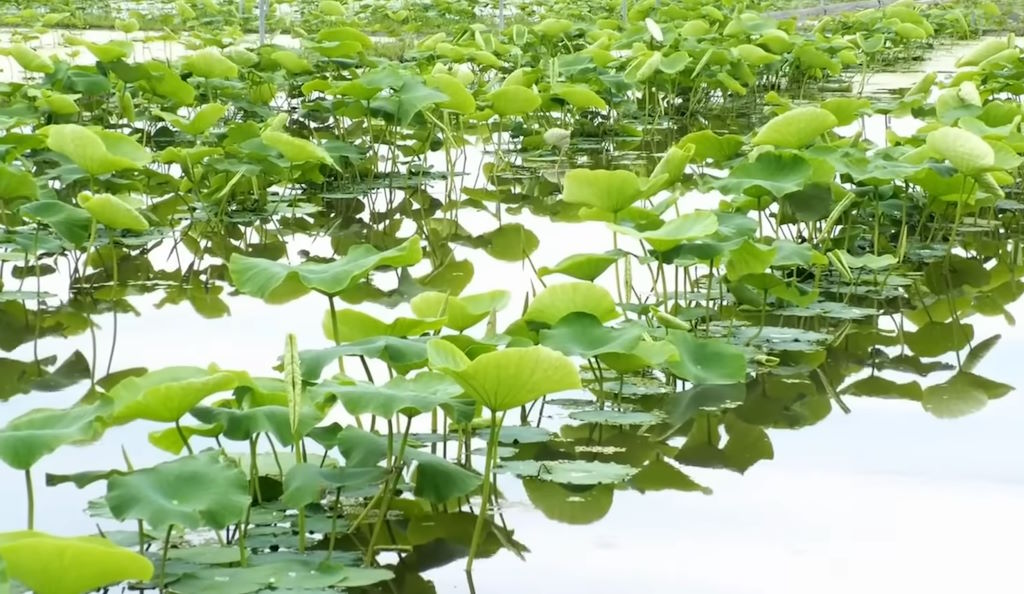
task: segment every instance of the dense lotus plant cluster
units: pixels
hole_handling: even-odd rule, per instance
[[[686,474],[687,466],[741,472],[774,456],[768,430],[812,426],[853,398],[900,398],[942,419],[967,415],[1012,389],[973,372],[999,336],[976,340],[970,316],[1003,316],[1024,290],[1020,259],[1023,63],[1013,35],[990,36],[970,46],[950,78],[927,74],[911,88],[882,96],[860,93],[874,69],[918,59],[938,43],[971,37],[1001,22],[991,3],[896,4],[805,23],[766,11],[794,8],[790,1],[753,9],[685,1],[631,3],[623,21],[616,2],[595,13],[592,3],[553,0],[516,6],[501,31],[477,5],[437,1],[414,29],[419,4],[320,2],[270,22],[280,36],[258,46],[235,2],[155,3],[149,13],[107,14],[57,1],[18,3],[0,13],[0,23],[19,27],[1,47],[0,164],[0,351],[33,351],[31,361],[0,358],[0,406],[38,392],[81,391],[68,408],[40,406],[2,422],[0,461],[25,478],[27,530],[0,534],[0,590],[77,594],[121,583],[182,594],[372,588],[420,571],[412,551],[444,542],[444,562],[529,552],[502,518],[501,480],[521,480],[531,504],[553,521],[586,525],[606,515],[617,490],[711,492]],[[135,314],[148,294],[159,295],[158,308],[187,304],[203,320],[230,316],[228,298],[261,304],[269,317],[290,302],[323,309],[320,344],[299,344],[294,334],[270,340],[279,364],[261,374],[212,365],[119,369],[97,358],[97,320]],[[67,538],[34,530],[38,462],[130,424],[149,427],[148,445],[168,454],[165,463],[136,469],[127,449],[121,466],[46,475],[46,485],[102,486],[87,512],[128,529]],[[607,237],[604,251],[571,250],[555,261],[535,261],[546,238],[535,222]],[[531,285],[469,290],[476,269],[494,262],[519,264],[531,273]],[[39,358],[38,343],[91,334],[93,352]],[[45,27],[101,25],[113,17],[118,33],[57,31],[58,47],[39,42]],[[374,30],[404,30],[403,39],[380,39],[353,25],[364,5]]]

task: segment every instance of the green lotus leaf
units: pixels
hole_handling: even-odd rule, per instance
[[[77,196],[77,202],[98,222],[111,229],[122,229],[134,231],[144,231],[149,229],[149,223],[124,198],[107,193],[95,194],[85,190]]]
[[[301,74],[311,72],[313,68],[309,61],[294,51],[288,50],[279,50],[271,54],[270,58],[276,62],[290,74]]]
[[[344,15],[344,8],[342,4],[336,0],[321,0],[318,5],[318,11],[327,16],[339,17]]]
[[[581,387],[578,371],[575,364],[562,354],[545,347],[509,348],[484,354],[471,361],[456,347],[447,341],[435,339],[428,343],[428,355],[431,367],[452,376],[464,389],[466,394],[493,411],[505,411],[528,403],[544,395]]]
[[[216,449],[184,457],[152,467],[113,477],[108,481],[105,500],[113,516],[119,520],[140,519],[159,532],[173,525],[188,529],[208,528],[221,529],[242,520],[251,500],[246,475],[234,462],[228,460]]]
[[[732,49],[733,53],[748,65],[758,67],[773,63],[779,60],[780,56],[768,52],[760,47],[750,44],[740,44]]]
[[[145,557],[135,552],[123,548],[104,538],[91,536],[71,537],[59,537],[36,531],[0,532],[0,557],[10,578],[16,580],[38,594],[80,594],[131,581],[143,582],[151,578],[154,571],[153,564]]]
[[[238,75],[238,66],[215,48],[207,47],[185,57],[182,61],[182,68],[197,76],[209,79],[236,79]]]
[[[801,107],[786,112],[777,116],[761,127],[750,143],[755,146],[768,145],[784,148],[799,149],[811,144],[821,135],[839,125],[837,118],[829,111],[818,107]]]
[[[947,161],[960,171],[968,175],[978,173],[991,168],[995,165],[995,153],[992,147],[980,137],[966,130],[946,126],[935,130],[928,134],[926,141],[928,149],[938,157]]]
[[[49,126],[43,129],[46,135],[48,148],[68,157],[77,165],[91,175],[101,175],[124,169],[140,169],[151,161],[151,154],[143,147],[127,136],[112,131],[88,128],[74,124],[61,124]]]
[[[419,294],[410,301],[410,306],[414,314],[421,318],[444,318],[444,326],[459,332],[466,330],[487,318],[493,312],[499,311],[509,304],[510,295],[507,290],[495,290],[472,295],[454,296],[434,291],[429,291]]]
[[[821,107],[834,115],[840,126],[845,126],[853,123],[863,114],[871,110],[871,101],[865,98],[849,97],[834,97],[822,102]]]
[[[130,40],[117,39],[102,43],[97,43],[91,42],[81,37],[69,35],[64,37],[64,41],[70,45],[84,47],[98,60],[102,62],[114,62],[120,60],[124,60],[130,57],[134,51],[134,45]]]
[[[241,410],[219,406],[196,406],[189,411],[190,415],[201,422],[222,427],[221,437],[235,441],[246,441],[260,433],[272,434],[281,444],[291,445],[294,440],[291,424],[291,414],[288,406],[278,405],[262,405]],[[305,407],[302,412],[300,433],[304,433],[318,424],[324,415],[309,407]]]
[[[439,107],[466,115],[476,112],[476,101],[472,94],[460,80],[446,73],[438,73],[425,77],[425,82],[429,87],[439,90],[447,96],[447,100],[438,103]]]
[[[419,238],[414,236],[395,247],[384,251],[379,251],[372,246],[364,244],[354,246],[341,258],[330,263],[306,262],[293,266],[265,259],[233,254],[229,261],[229,269],[233,283],[239,291],[275,304],[284,303],[298,298],[312,290],[327,295],[337,295],[349,288],[376,268],[386,266],[396,267],[411,266],[421,261],[422,255]]]
[[[1006,38],[989,38],[976,45],[972,50],[958,59],[955,64],[957,68],[963,68],[973,66],[977,66],[987,59],[1007,49],[1008,45]]]
[[[392,418],[399,413],[411,417],[431,411],[439,407],[445,409],[449,417],[472,420],[474,409],[472,404],[460,399],[464,389],[452,379],[443,374],[431,372],[422,372],[411,378],[397,376],[381,386],[363,383],[352,385],[343,385],[330,389],[330,393],[337,397],[348,412],[354,415],[372,414],[382,418]]]
[[[430,105],[443,103],[452,99],[445,93],[414,79],[410,79],[405,81],[393,96],[398,101],[397,114],[399,122],[404,125],[410,124],[416,115]]]
[[[742,163],[732,168],[726,177],[715,180],[712,185],[724,194],[737,196],[743,194],[758,197],[768,194],[777,198],[801,189],[811,180],[813,169],[811,163],[800,155],[789,153],[766,152],[758,155],[755,160]]]
[[[39,188],[34,178],[30,172],[7,165],[0,165],[0,201],[22,198],[34,200],[39,197]]]
[[[414,475],[414,495],[435,504],[443,504],[467,495],[477,489],[483,480],[481,476],[445,459],[422,450],[407,447],[404,459],[417,465]],[[388,437],[353,427],[347,427],[337,435],[337,444],[345,459],[347,467],[375,467],[389,455]]]
[[[745,144],[743,137],[733,134],[720,136],[710,130],[703,130],[692,132],[683,137],[677,144],[677,146],[691,145],[695,148],[691,159],[702,164],[709,161],[713,163],[722,163],[736,156]]]
[[[25,71],[47,74],[53,73],[55,68],[50,59],[40,54],[34,50],[23,44],[16,44],[0,50],[0,54],[11,56]]]
[[[593,315],[583,312],[574,312],[563,317],[549,329],[541,330],[539,336],[541,344],[556,350],[566,355],[588,358],[607,353],[633,353],[646,331],[644,326],[632,324],[617,328],[606,327]]]
[[[110,411],[110,400],[102,399],[91,405],[78,405],[65,409],[52,409],[42,408],[34,409],[9,421],[0,431],[0,459],[13,468],[20,470],[26,470],[32,467],[39,459],[63,446],[89,443],[99,438],[106,429],[105,415]]]
[[[621,170],[574,169],[567,172],[564,179],[562,200],[569,203],[589,206],[606,212],[615,213],[622,211],[643,197],[643,190],[639,178],[633,172]]]
[[[663,419],[663,415],[648,411],[626,411],[605,409],[607,410],[595,410],[575,411],[569,414],[571,419],[585,423],[620,426],[651,425],[658,423]]]
[[[538,275],[542,277],[557,273],[586,281],[593,281],[606,271],[606,270],[626,253],[620,250],[611,250],[603,253],[593,254],[575,254],[565,258],[552,267],[541,267],[538,271]]]
[[[667,341],[675,346],[679,353],[679,360],[667,363],[669,368],[675,375],[697,384],[730,384],[742,382],[746,379],[746,357],[742,349],[720,340],[710,339],[699,339],[687,332],[676,330],[669,330]]]
[[[928,33],[920,27],[910,23],[901,23],[895,27],[894,31],[898,37],[909,40],[923,40],[928,37]]]
[[[351,342],[379,336],[387,336],[404,337],[417,336],[440,329],[445,324],[445,318],[441,317],[425,319],[398,317],[388,323],[382,321],[358,310],[348,309],[342,309],[335,312],[335,321],[332,322],[330,311],[326,312],[322,325],[323,330],[326,337],[336,342]],[[338,330],[338,336],[333,335],[335,326]]]
[[[285,561],[269,561],[259,565],[252,561],[248,567],[207,567],[186,573],[166,589],[173,594],[247,594],[259,591],[278,591],[284,593],[298,593],[321,592],[333,589],[335,585],[356,588],[391,579],[395,576],[391,571],[379,568],[348,567],[336,562],[304,558],[293,558]]]
[[[182,439],[183,434],[186,439],[196,436],[213,438],[218,437],[223,433],[223,427],[217,424],[206,426],[196,426],[182,425],[178,427],[174,426],[161,430],[149,433],[148,440],[154,447],[175,455],[180,454],[185,448],[186,444]]]
[[[668,251],[682,244],[707,237],[712,235],[718,230],[718,219],[713,211],[698,211],[688,213],[667,222],[657,229],[638,233],[626,227],[611,225],[614,230],[641,238],[659,252]]]
[[[171,423],[178,420],[207,397],[213,394],[234,389],[239,383],[239,375],[233,372],[223,372],[194,367],[171,367],[124,379],[108,392],[114,402],[114,409],[110,421],[116,424],[123,424],[139,419]]]
[[[335,164],[329,153],[322,147],[308,140],[294,137],[286,133],[275,130],[267,130],[261,134],[260,139],[267,145],[281,153],[289,162],[294,163],[319,162],[333,167]]]
[[[732,281],[736,281],[749,274],[756,274],[764,272],[774,261],[776,252],[775,248],[755,243],[749,240],[745,241],[730,251],[726,263],[727,278]]]
[[[577,109],[587,109],[606,110],[608,106],[604,99],[587,86],[580,84],[563,84],[554,85],[551,90],[552,94],[563,99]]]
[[[294,509],[300,509],[321,499],[326,489],[362,489],[382,483],[388,476],[387,469],[375,466],[348,468],[323,468],[319,464],[304,463],[293,466],[286,472],[283,480],[284,490],[281,500],[287,506]]]
[[[303,368],[303,380],[314,382],[319,380],[325,368],[343,356],[361,356],[381,359],[397,370],[404,373],[409,370],[425,366],[427,361],[426,346],[424,342],[402,338],[386,336],[371,338],[330,348],[300,352],[300,361]]]
[[[535,31],[543,35],[551,37],[559,37],[569,32],[573,26],[571,21],[565,19],[551,18],[547,18],[542,21],[533,27]]]
[[[499,464],[498,470],[526,478],[532,478],[567,485],[596,485],[621,483],[633,476],[639,470],[630,466],[608,462],[576,460],[554,460],[544,461],[525,460],[521,461],[504,461]]]
[[[501,87],[488,95],[487,99],[491,102],[493,111],[500,116],[504,117],[529,114],[541,106],[541,97],[532,89],[523,86],[511,85]]]
[[[217,123],[228,112],[228,107],[218,103],[210,103],[199,108],[193,117],[189,120],[183,118],[175,114],[159,111],[154,111],[154,114],[160,117],[181,131],[194,136],[197,136],[205,133]]]
[[[578,281],[551,285],[539,293],[530,304],[522,319],[539,322],[553,326],[566,315],[576,312],[589,313],[602,322],[606,322],[618,317],[615,303],[608,291],[601,287],[589,282]]]
[[[160,61],[152,61],[145,64],[145,69],[150,73],[144,82],[155,95],[169,99],[179,105],[191,105],[195,100],[196,90],[181,78],[178,73]]]

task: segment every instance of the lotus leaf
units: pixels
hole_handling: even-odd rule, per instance
[[[930,132],[927,137],[927,147],[933,154],[947,161],[963,173],[968,174],[978,173],[994,166],[995,162],[995,153],[992,147],[981,138],[974,134],[960,128],[955,128],[946,126]]]
[[[48,148],[69,157],[74,163],[91,175],[101,175],[124,169],[138,169],[149,163],[152,157],[148,151],[130,138],[121,134],[107,130],[87,128],[76,124],[62,124],[50,126],[44,129],[47,139]]]
[[[238,77],[238,66],[215,48],[207,47],[185,57],[182,61],[182,68],[200,77],[211,79],[234,79]]]
[[[499,88],[487,96],[495,113],[503,117],[523,115],[533,112],[541,105],[541,97],[533,90],[519,85],[510,85]]]
[[[190,529],[205,527],[220,529],[241,521],[250,502],[249,487],[245,474],[234,462],[226,460],[217,449],[184,457],[152,467],[113,477],[108,482],[105,500],[114,517],[120,519],[141,519],[156,530],[161,531],[172,525]]]
[[[122,229],[136,231],[146,231],[149,227],[149,223],[132,206],[125,198],[107,193],[95,194],[85,190],[77,196],[77,202],[98,222],[111,229]]]
[[[619,316],[615,304],[610,294],[604,288],[589,282],[578,281],[551,285],[538,294],[530,304],[523,318],[528,321],[540,322],[552,326],[564,317],[572,313],[581,312],[590,314],[602,322],[609,321]]]
[[[562,354],[542,346],[522,348],[511,348],[484,354],[471,361],[456,347],[447,341],[436,339],[428,342],[428,354],[431,367],[450,375],[463,387],[467,395],[473,398],[492,411],[503,411],[518,407],[547,394],[581,387],[577,367]]]
[[[839,121],[830,111],[817,107],[801,107],[786,112],[774,118],[761,127],[750,143],[755,146],[768,145],[784,148],[799,149],[811,144],[820,136],[839,125]]]
[[[643,197],[643,190],[639,178],[632,172],[621,170],[573,169],[565,174],[562,199],[571,204],[578,204],[592,207],[606,212],[615,213],[622,211]]]
[[[0,533],[0,558],[5,566],[8,575],[38,594],[80,594],[129,581],[145,581],[151,578],[154,570],[152,563],[143,556],[118,546],[105,538],[91,536],[75,537],[59,537],[36,531]]]
[[[667,364],[673,373],[698,385],[705,384],[732,384],[744,381],[746,377],[746,356],[740,348],[718,340],[698,339],[688,332],[676,330],[668,330],[668,341],[674,345],[679,353],[679,360]]]
[[[508,304],[510,297],[509,292],[502,290],[495,290],[472,295],[453,296],[438,292],[430,291],[419,294],[410,301],[410,306],[414,314],[421,318],[443,318],[445,327],[461,332],[470,328],[486,318],[493,312],[500,311]]]

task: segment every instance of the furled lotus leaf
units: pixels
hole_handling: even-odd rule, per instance
[[[816,107],[801,107],[786,112],[774,118],[761,127],[751,142],[754,146],[769,145],[779,147],[797,149],[802,148],[812,143],[821,135],[839,125],[837,118],[830,112],[824,109]]]
[[[957,68],[975,66],[979,65],[987,59],[1009,48],[1005,38],[991,38],[982,42],[976,46],[969,52],[957,60],[955,64]]]
[[[210,103],[199,108],[191,119],[186,119],[181,117],[176,114],[160,111],[155,111],[154,114],[162,118],[176,128],[190,135],[197,136],[206,132],[215,125],[226,114],[228,110],[227,106],[217,103]]]
[[[574,107],[578,109],[588,109],[607,110],[607,103],[600,96],[587,86],[580,84],[559,84],[553,86],[551,92],[569,103]]]
[[[453,344],[442,339],[434,339],[428,343],[428,354],[431,367],[450,376],[460,384],[468,395],[492,411],[505,411],[528,403],[544,395],[581,387],[578,370],[575,364],[565,356],[551,349],[541,346],[522,348],[509,348],[484,354],[471,361]]]
[[[777,55],[770,53],[755,45],[749,44],[742,44],[733,48],[733,53],[750,66],[761,66],[772,63],[781,59]]]
[[[21,583],[37,594],[80,594],[130,581],[146,581],[152,577],[154,570],[152,563],[144,556],[118,546],[105,538],[92,536],[76,537],[59,537],[36,531],[0,533],[0,559],[9,577]]]

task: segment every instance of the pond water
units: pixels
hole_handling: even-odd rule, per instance
[[[545,405],[541,424],[563,438],[550,443],[520,445],[523,459],[552,459],[558,451],[573,451],[590,459],[625,463],[672,457],[642,482],[574,488],[498,473],[502,521],[525,550],[523,560],[505,548],[478,561],[469,584],[459,559],[443,541],[431,540],[395,562],[396,581],[373,592],[470,592],[501,594],[527,591],[752,593],[1012,592],[1019,586],[1018,557],[1024,541],[1024,401],[1016,392],[991,401],[972,415],[954,420],[936,418],[914,400],[859,397],[849,387],[873,375],[901,384],[916,380],[923,389],[951,378],[959,356],[938,337],[922,347],[899,340],[897,328],[912,334],[915,324],[896,315],[850,321],[770,317],[778,325],[847,332],[846,337],[826,350],[821,370],[755,378],[746,388],[747,402],[737,410],[745,428],[744,453],[678,452],[686,434],[661,439],[646,425],[600,426],[573,419],[573,392]],[[97,377],[122,369],[209,364],[273,377],[285,334],[295,332],[300,346],[325,346],[321,325],[326,307],[324,298],[312,294],[284,305],[268,305],[213,279],[212,294],[198,287],[179,289],[184,256],[165,241],[121,271],[129,289],[113,313],[92,313],[95,332],[12,341],[2,360],[12,387],[27,371],[11,363],[56,357],[56,361],[95,362]],[[91,518],[82,512],[89,500],[103,495],[104,486],[41,488],[42,476],[123,466],[122,447],[138,468],[172,458],[147,443],[147,434],[160,425],[136,423],[112,429],[95,445],[65,448],[36,465],[36,528],[59,534],[84,534],[115,523]],[[971,315],[961,321],[973,327],[973,346],[997,334],[1002,338],[972,371],[975,375],[1012,386],[1024,385],[1020,358],[1024,335],[1011,321],[1024,315],[1024,303],[1011,301],[1000,316]],[[565,224],[529,214],[503,215],[502,223],[520,222],[541,240],[531,259],[537,266],[552,265],[569,254],[611,249],[611,235],[603,223]],[[504,288],[511,292],[514,311],[537,280],[528,264],[496,261],[475,250],[458,248],[457,253],[474,261],[476,272],[465,293]],[[0,401],[0,422],[39,406],[66,407],[78,400],[88,385],[87,376],[70,386]],[[0,532],[23,528],[25,503],[21,474],[0,465]],[[331,256],[329,238],[266,226],[259,228],[266,238],[280,232],[293,263],[308,253]],[[929,353],[930,371],[919,376],[870,364],[916,350]],[[39,280],[47,306],[60,307],[67,296],[68,263],[58,259],[58,271]],[[914,84],[919,72],[873,73],[867,88],[873,94]],[[3,331],[13,334],[33,329],[17,301],[0,302]],[[920,71],[952,72],[951,61],[968,47],[958,44],[934,53]],[[494,227],[492,214],[469,210],[458,221],[476,235]],[[624,391],[637,410],[658,408],[665,393],[644,396],[642,386]],[[681,200],[684,212],[715,205],[718,195],[694,193]],[[8,266],[2,279],[5,290],[37,291],[34,277],[21,283]],[[864,124],[866,137],[884,137],[884,119],[870,117]],[[368,305],[361,310],[384,318],[409,312]],[[83,313],[100,304],[82,290],[76,308]],[[470,149],[468,172],[492,156]],[[180,51],[159,45],[143,50],[161,57]],[[892,121],[893,129],[914,129],[914,119]],[[637,271],[638,293],[652,289]],[[334,412],[329,420],[349,420],[343,412]],[[443,168],[443,157],[432,156],[431,163]],[[194,262],[197,270],[218,263]],[[214,445],[199,437],[197,448]],[[515,320],[512,310],[498,323]]]

